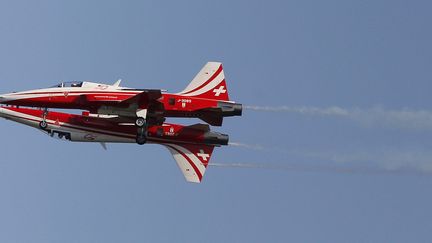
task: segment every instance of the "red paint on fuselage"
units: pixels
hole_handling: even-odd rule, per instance
[[[17,93],[12,100],[4,101],[3,104],[31,107],[55,108],[66,109],[96,110],[103,106],[126,107],[129,105],[120,103],[135,96],[140,92],[106,92],[102,91],[98,92],[86,91],[76,91],[74,92],[30,92]],[[138,104],[140,108],[146,108],[150,106],[152,102],[159,102],[163,104],[163,110],[167,116],[188,116],[188,113],[210,108],[217,108],[218,100],[206,99],[180,95],[164,93],[161,98],[156,101],[145,101],[142,103]],[[19,98],[22,96],[31,96],[27,98]]]
[[[89,132],[94,132],[103,133],[108,135],[119,136],[127,138],[135,138],[138,129],[133,125],[120,125],[118,123],[127,122],[127,120],[122,121],[117,119],[103,118],[71,114],[59,112],[50,112],[47,113],[46,119],[49,120],[56,121],[55,124],[61,128],[63,126],[69,128],[77,129]],[[204,143],[204,137],[207,131],[202,130],[176,124],[165,123],[165,124],[158,126],[148,126],[148,134],[149,140],[153,140],[157,141],[159,139],[168,140],[172,142]],[[35,109],[16,107],[2,107],[0,108],[16,112],[20,114],[28,115],[34,117],[42,118],[44,111],[40,109]]]
[[[1,103],[10,105],[34,107],[54,108],[71,109],[79,109],[86,110],[97,109],[102,106],[113,105],[117,105],[123,101],[135,96],[140,92],[118,92],[96,91],[65,91],[63,92],[26,92],[11,94],[13,99],[4,101]]]

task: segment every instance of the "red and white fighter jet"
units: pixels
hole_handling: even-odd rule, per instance
[[[119,124],[117,118],[107,118],[92,116],[88,114],[78,115],[56,112],[49,112],[44,118],[42,109],[21,108],[13,106],[0,106],[0,117],[36,128],[54,137],[75,142],[96,142],[101,143],[105,148],[105,143],[135,143],[136,129],[134,124]],[[148,138],[148,143],[159,144],[167,147],[172,154],[187,181],[197,183],[201,182],[215,147],[217,147],[228,144],[228,135],[215,132],[211,132],[208,125],[199,124],[190,126],[185,126],[174,124],[164,123],[160,125],[150,125],[147,132]],[[39,125],[43,118],[50,129],[41,129]]]
[[[136,132],[136,142],[143,145],[147,140],[147,126],[162,125],[167,117],[196,117],[214,126],[221,126],[224,117],[233,116],[242,116],[242,105],[229,100],[228,91],[222,64],[217,62],[208,62],[184,90],[178,93],[167,93],[162,90],[146,89],[135,89],[120,86],[121,80],[112,85],[87,82],[76,82],[62,83],[50,88],[27,91],[0,95],[0,103],[9,105],[45,108],[39,126],[47,131],[49,124],[46,119],[49,115],[48,108],[79,109],[88,111],[92,114],[116,116],[118,121],[125,122],[133,122],[138,128]]]

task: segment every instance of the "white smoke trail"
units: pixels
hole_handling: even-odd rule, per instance
[[[274,152],[295,158],[304,158],[307,160],[312,160],[335,163],[342,165],[365,164],[370,164],[383,169],[392,171],[397,170],[410,170],[417,171],[421,173],[432,173],[432,151],[420,148],[386,148],[388,147],[369,149],[367,151],[358,149],[347,151],[309,149],[308,150],[291,148],[292,149],[274,147],[270,148],[259,144],[251,145],[240,143],[234,143],[230,145],[246,149],[262,152],[270,152],[274,154]]]
[[[366,109],[355,108],[349,109],[343,108],[336,106],[324,108],[307,106],[244,106],[245,109],[257,111],[274,112],[281,112],[294,113],[306,115],[327,116],[340,117],[352,120],[368,126],[377,125],[388,127],[393,127],[409,129],[424,130],[432,130],[432,111],[424,110],[412,110],[408,109],[396,110],[387,110],[381,107],[377,107]]]
[[[229,146],[232,146],[247,149],[256,151],[271,152],[275,152],[283,154],[287,154],[294,155],[296,154],[296,151],[286,149],[275,147],[270,148],[259,144],[249,144],[238,142],[229,142]]]
[[[390,169],[367,167],[340,166],[325,165],[311,164],[284,164],[254,163],[211,163],[208,165],[213,167],[228,168],[233,168],[256,169],[264,169],[284,171],[307,172],[323,172],[327,173],[350,174],[379,175],[411,175],[432,176],[431,172],[420,171],[405,169]]]
[[[257,150],[265,150],[267,149],[262,146],[257,144],[255,145],[248,144],[236,142],[229,142],[229,145],[232,146],[240,147],[248,149]]]
[[[268,147],[257,144],[252,145],[237,142],[230,145],[247,149],[266,152],[278,152],[282,154],[293,156],[293,158],[304,158],[307,160],[314,160],[332,163],[336,163],[336,166],[306,165],[278,165],[238,163],[224,164],[220,164],[215,166],[235,167],[242,168],[261,168],[285,170],[320,171],[329,171],[347,173],[357,173],[361,172],[368,173],[413,174],[423,174],[432,175],[432,151],[418,147],[404,148],[377,148],[366,151],[357,150],[351,151],[305,150]],[[351,120],[360,124],[368,126],[380,126],[386,128],[398,128],[416,130],[432,130],[432,111],[424,110],[411,110],[407,109],[397,110],[390,110],[379,107],[364,109],[356,108],[348,109],[336,106],[323,108],[318,107],[304,106],[244,106],[245,109],[257,111],[272,112],[282,112],[313,116],[329,117],[333,117]],[[366,167],[352,167],[360,164],[368,164],[373,166],[372,168]]]
[[[288,112],[304,114],[313,115],[328,115],[347,116],[349,112],[345,109],[338,107],[333,107],[323,108],[313,107],[301,106],[297,107],[291,106],[244,106],[244,109],[252,110],[257,111],[278,112]]]

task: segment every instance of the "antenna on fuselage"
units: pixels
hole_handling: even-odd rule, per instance
[[[119,80],[115,82],[112,86],[115,87],[119,87],[122,81],[120,78]]]

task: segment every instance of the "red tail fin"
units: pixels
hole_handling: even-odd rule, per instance
[[[186,89],[179,93],[179,95],[187,96],[191,96],[201,98],[216,100],[225,101],[229,101],[228,89],[226,83],[222,63],[216,62],[208,62],[195,77],[191,82],[186,88]]]

